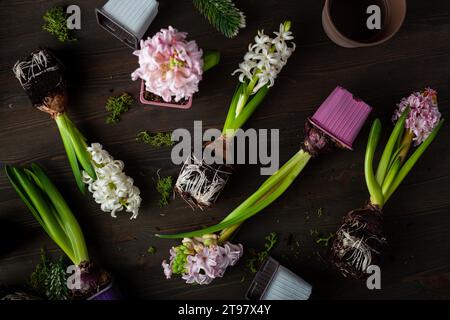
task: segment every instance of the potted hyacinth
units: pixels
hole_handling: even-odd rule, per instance
[[[87,140],[79,131],[66,113],[67,103],[66,80],[63,70],[63,66],[55,56],[49,50],[39,50],[32,53],[25,59],[17,61],[13,69],[15,75],[26,92],[35,108],[48,114],[57,124],[78,188],[84,194],[87,185],[96,202],[101,205],[102,211],[108,212],[115,218],[118,211],[125,211],[131,213],[131,219],[136,219],[141,202],[140,191],[134,184],[133,180],[124,173],[124,163],[119,160],[115,160],[103,147],[100,143],[87,144]]]
[[[170,235],[156,235],[162,238],[183,238],[182,244],[171,248],[169,262],[163,261],[162,265],[167,279],[175,275],[179,275],[188,283],[208,284],[216,278],[222,277],[227,267],[235,265],[243,253],[243,246],[234,244],[229,241],[242,223],[268,206],[282,195],[306,166],[310,159],[318,156],[336,148],[352,149],[352,145],[371,110],[369,106],[346,90],[338,86],[309,120],[304,128],[306,136],[303,142],[302,147],[292,158],[262,184],[260,188],[227,216],[219,224],[199,230]]]
[[[383,208],[404,179],[435,138],[444,123],[438,108],[436,91],[428,88],[421,92],[416,92],[401,100],[394,114],[393,119],[396,123],[381,156],[376,172],[373,169],[373,159],[379,140],[381,132],[381,124],[379,119],[375,120],[372,126],[368,141],[365,157],[365,178],[370,197],[370,201],[363,207],[349,212],[343,217],[341,225],[336,233],[331,250],[331,259],[344,276],[359,278],[367,277],[367,270],[369,266],[377,264],[381,253],[382,247],[386,240],[383,231]],[[415,152],[410,152],[412,147],[416,147]]]
[[[141,78],[141,84],[140,101],[144,104],[187,109],[191,107],[193,94],[197,92],[199,83],[202,79],[203,73],[216,65],[220,59],[220,54],[217,52],[209,52],[204,55],[202,50],[200,49],[195,41],[186,41],[187,33],[179,31],[169,25],[168,29],[162,29],[152,37],[145,40],[141,40],[140,46],[140,50],[135,50],[133,54],[139,57],[139,68],[134,71],[131,76],[134,81]]]
[[[69,287],[71,299],[102,300],[114,300],[122,298],[120,293],[114,283],[112,276],[107,272],[101,269],[90,260],[84,236],[80,227],[74,215],[59,191],[46,174],[38,165],[32,164],[30,168],[23,168],[6,166],[6,172],[8,179],[19,196],[32,213],[34,217],[52,240],[56,243],[72,262],[78,271],[79,278],[79,283],[73,283],[73,287]]]
[[[278,32],[274,32],[275,36],[272,38],[260,30],[255,38],[255,43],[249,45],[249,51],[244,55],[244,60],[232,74],[239,74],[239,84],[233,96],[223,128],[221,137],[211,142],[206,143],[203,154],[214,154],[222,159],[212,163],[204,157],[192,154],[186,159],[175,184],[174,190],[190,205],[201,209],[213,206],[227,182],[234,169],[227,159],[231,143],[236,133],[247,121],[262,102],[269,90],[273,86],[278,75],[285,65],[295,49],[291,28],[291,21],[286,21],[280,25]]]

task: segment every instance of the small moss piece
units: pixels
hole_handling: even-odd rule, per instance
[[[156,188],[158,192],[159,192],[161,197],[159,200],[159,207],[163,207],[169,204],[169,200],[172,192],[172,186],[173,182],[171,176],[163,177],[162,179],[158,174],[158,179],[156,184]]]
[[[250,272],[255,273],[257,272],[261,264],[268,256],[270,252],[276,244],[278,241],[278,237],[277,233],[273,232],[271,233],[265,237],[266,242],[264,246],[264,250],[263,251],[254,253],[253,257],[249,259],[247,259],[246,264],[247,266],[250,270]]]
[[[133,97],[127,93],[123,93],[122,95],[109,97],[106,103],[106,110],[111,113],[107,120],[107,124],[115,123],[119,122],[122,114],[128,111],[130,107],[134,101]]]
[[[149,246],[147,250],[147,252],[151,254],[155,254],[157,250],[156,247],[152,246]]]
[[[322,217],[323,213],[323,208],[319,208],[317,212],[317,214],[319,218]]]
[[[61,42],[75,41],[76,39],[70,34],[70,30],[67,26],[67,20],[68,16],[62,7],[53,7],[44,14],[43,19],[45,22],[43,26],[43,30],[47,31],[57,37],[57,39]]]
[[[320,237],[316,242],[317,244],[321,244],[325,246],[326,247],[328,247],[330,240],[334,238],[335,235],[333,233],[329,233],[328,237]]]
[[[137,140],[149,145],[157,147],[161,147],[165,146],[169,147],[174,145],[175,143],[176,142],[172,141],[171,134],[172,133],[150,133],[146,131],[145,131],[138,133]]]

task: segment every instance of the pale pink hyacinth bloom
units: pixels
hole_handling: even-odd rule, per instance
[[[441,113],[439,112],[437,100],[437,92],[431,88],[427,88],[422,92],[415,92],[409,96],[402,99],[398,106],[398,108],[394,114],[393,121],[396,121],[407,107],[409,107],[410,111],[405,123],[405,127],[411,131],[414,135],[414,145],[416,146],[422,143],[431,133],[435,127],[439,124],[441,117]]]
[[[194,251],[186,257],[187,262],[185,268],[186,268],[186,272],[182,274],[182,277],[189,285],[194,283],[202,285],[210,284],[215,278],[223,277],[227,268],[230,266],[234,266],[243,255],[243,247],[241,244],[235,245],[227,242],[222,246],[218,245],[213,239],[212,244],[208,245],[202,244],[200,238],[195,238],[191,239],[184,239],[182,244],[189,247],[189,243]],[[173,276],[172,265],[176,256],[176,252],[173,247],[170,251],[170,260],[168,264],[165,259],[162,264],[166,278],[169,279]]]
[[[189,256],[187,259],[188,262],[187,267],[188,273],[182,276],[186,283],[209,284],[216,278],[222,278],[228,266],[234,266],[242,255],[243,253],[243,245],[234,245],[228,242],[223,245],[225,246],[214,245],[204,249],[193,256]]]
[[[175,250],[172,247],[170,250],[170,263],[167,263],[165,259],[162,263],[162,265],[166,279],[170,279],[172,275],[172,264],[176,254]]]
[[[177,102],[184,98],[188,99],[198,91],[198,85],[202,78],[203,68],[203,52],[198,47],[195,41],[186,41],[187,33],[181,32],[169,25],[168,29],[162,29],[152,37],[145,40],[141,40],[141,49],[134,51],[134,55],[138,56],[140,66],[131,75],[133,80],[141,79],[144,80],[146,90],[159,96],[166,102],[171,102],[173,98]]]

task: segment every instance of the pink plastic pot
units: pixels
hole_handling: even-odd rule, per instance
[[[148,100],[145,97],[145,91],[146,93],[144,81],[141,81],[140,100],[142,104],[158,106],[163,107],[176,108],[183,109],[187,109],[191,108],[192,104],[192,98],[191,96],[187,103],[182,105],[180,104],[170,103],[164,102],[160,102]]]

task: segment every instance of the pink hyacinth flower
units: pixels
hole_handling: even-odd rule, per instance
[[[441,113],[439,112],[437,100],[437,92],[431,88],[427,88],[422,92],[414,92],[409,96],[402,99],[398,106],[398,107],[393,116],[393,121],[396,121],[407,107],[409,107],[410,111],[405,122],[405,127],[411,131],[414,135],[413,141],[415,146],[421,144],[431,133],[435,127],[439,124],[441,117]]]
[[[138,56],[139,64],[139,68],[134,71],[131,76],[133,80],[142,79],[145,83],[146,90],[160,96],[165,102],[171,102],[173,98],[177,102],[184,98],[190,98],[194,93],[198,91],[198,85],[202,78],[203,68],[203,52],[198,47],[195,41],[186,41],[187,34],[179,31],[169,25],[168,29],[163,29],[152,37],[145,40],[141,40],[141,49],[134,52],[134,55]]]

